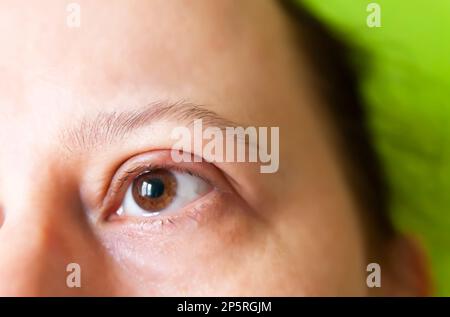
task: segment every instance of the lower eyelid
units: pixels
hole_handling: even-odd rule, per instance
[[[119,216],[112,214],[104,221],[103,225],[120,226],[124,226],[129,229],[142,230],[154,233],[168,232],[179,229],[181,225],[196,226],[206,223],[208,220],[217,216],[221,209],[221,204],[226,203],[226,200],[222,193],[213,188],[209,192],[197,200],[182,208],[179,212],[166,215],[163,212],[156,216],[152,217]]]

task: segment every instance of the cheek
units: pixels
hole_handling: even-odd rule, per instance
[[[357,215],[357,211],[344,194],[334,196],[330,193],[326,199],[316,197],[307,191],[304,196],[298,194],[296,200],[292,199],[290,204],[285,204],[283,211],[283,217],[271,220],[274,226],[273,231],[277,232],[279,248],[283,253],[285,267],[279,270],[286,272],[290,275],[290,286],[295,288],[297,294],[310,296],[365,295],[367,291],[365,284],[365,270],[367,263],[365,263],[365,250],[362,230]]]
[[[287,194],[284,200],[270,204],[257,211],[251,209],[239,199],[230,197],[221,204],[209,209],[210,218],[206,215],[204,221],[168,224],[171,230],[151,233],[136,228],[124,230],[107,229],[98,234],[116,265],[117,288],[127,294],[142,295],[256,296],[283,295],[364,295],[365,269],[361,235],[353,208],[342,195],[325,200],[306,198],[313,193],[306,192],[293,198]]]
[[[253,222],[251,213],[238,198],[228,197],[226,204],[214,207],[221,210],[205,210],[204,219],[198,220],[175,221],[171,223],[164,224],[160,231],[154,230],[150,233],[145,230],[139,230],[135,227],[123,230],[107,229],[100,232],[99,236],[109,253],[116,263],[118,282],[133,295],[199,295],[210,296],[216,294],[225,294],[231,291],[236,283],[236,277],[239,273],[242,262],[248,257],[246,251],[261,232]]]

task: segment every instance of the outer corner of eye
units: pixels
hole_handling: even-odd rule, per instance
[[[199,177],[186,172],[170,171],[166,169],[157,169],[142,173],[135,178],[126,190],[125,196],[120,207],[115,214],[119,216],[144,217],[152,217],[164,213],[175,212],[208,193],[212,187],[209,183]]]

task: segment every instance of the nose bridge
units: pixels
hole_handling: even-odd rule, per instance
[[[82,207],[78,194],[77,186],[54,169],[43,169],[34,173],[34,178],[29,178],[30,174],[19,176],[28,182],[13,182],[17,189],[0,204],[3,208],[4,222],[0,229],[0,295],[77,295],[89,290],[85,287],[78,288],[76,276],[72,280],[73,284],[67,285],[67,278],[72,273],[77,274],[77,270],[69,263],[76,263],[80,266],[82,274],[79,281],[83,282],[88,274],[87,270],[98,272],[104,264],[101,247],[97,242]]]
[[[2,227],[4,219],[4,215],[2,206],[0,204],[0,228]]]
[[[60,238],[40,223],[25,224],[20,221],[14,221],[6,220],[4,225],[0,232],[0,294],[5,295],[37,295],[46,293],[47,289],[42,288],[46,281],[51,283],[46,286],[54,288],[52,281],[61,280],[63,271],[62,265],[67,257],[57,245],[63,243]]]
[[[13,223],[22,223],[22,227],[34,224],[33,228],[50,228],[54,229],[54,224],[60,222],[65,222],[70,223],[82,215],[82,204],[79,197],[76,182],[72,181],[72,177],[66,173],[60,172],[61,168],[47,160],[41,159],[14,170],[3,178],[2,187],[2,200],[0,204],[3,208],[3,214],[5,221]]]

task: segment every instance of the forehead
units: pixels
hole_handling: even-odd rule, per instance
[[[249,88],[257,78],[259,82],[277,61],[277,55],[282,60],[279,42],[283,43],[283,22],[275,2],[269,1],[133,1],[79,1],[81,24],[79,28],[70,28],[66,23],[68,14],[65,1],[47,1],[38,2],[12,1],[3,2],[0,15],[3,43],[0,53],[0,66],[2,70],[1,86],[8,92],[16,108],[26,107],[29,101],[19,99],[27,94],[44,95],[51,100],[48,90],[62,94],[61,90],[92,98],[113,99],[133,89],[147,89],[146,93],[165,95],[177,94],[182,98],[204,98],[219,97],[231,90],[238,94],[243,87]],[[14,32],[5,32],[9,29],[18,30]]]
[[[311,117],[309,107],[313,100],[305,64],[299,61],[299,54],[290,37],[288,21],[276,1],[249,0],[245,1],[224,0],[166,1],[159,0],[107,1],[79,1],[81,26],[73,29],[67,25],[68,12],[66,1],[50,0],[35,2],[10,0],[0,2],[0,34],[2,41],[0,52],[0,138],[3,144],[12,133],[21,142],[13,146],[32,152],[32,148],[52,142],[62,129],[76,124],[78,118],[95,117],[100,111],[121,112],[150,104],[155,100],[184,100],[202,105],[230,120],[256,126],[284,126],[293,133],[299,128],[298,117],[302,120],[301,126],[306,130],[305,118]]]

